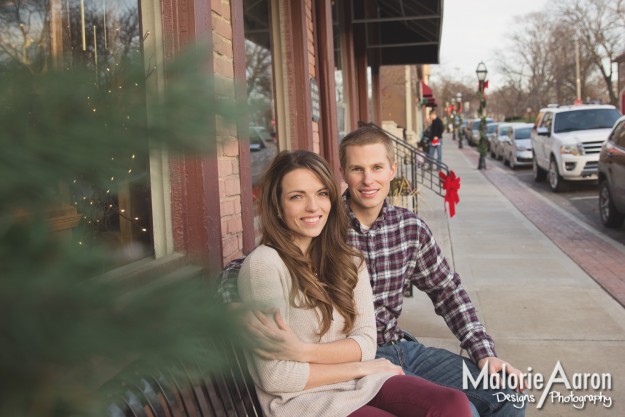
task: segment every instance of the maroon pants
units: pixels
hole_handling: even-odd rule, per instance
[[[468,400],[464,393],[456,389],[444,387],[415,376],[394,376],[387,380],[376,395],[368,404],[353,412],[349,417],[471,417],[471,412]]]

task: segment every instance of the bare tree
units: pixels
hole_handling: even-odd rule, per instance
[[[34,73],[40,72],[45,68],[48,49],[47,40],[49,20],[46,15],[50,5],[47,0],[14,0],[0,3],[0,64],[4,67],[20,67]]]
[[[596,68],[600,72],[605,84],[611,104],[617,105],[617,98],[613,84],[613,71],[612,61],[623,48],[625,31],[622,18],[620,19],[612,1],[606,0],[557,0],[551,6],[553,11],[560,16],[563,22],[576,29],[576,34],[580,43]],[[622,5],[617,4],[616,6],[622,9]]]
[[[246,71],[248,103],[250,107],[251,116],[251,123],[262,125],[273,118],[272,69],[272,61],[271,50],[262,45],[246,39],[245,45],[246,67]]]
[[[550,29],[554,24],[548,14],[535,12],[521,17],[517,28],[513,31],[508,48],[499,54],[500,58],[498,68],[503,74],[506,92],[500,96],[502,103],[507,103],[505,113],[507,117],[516,116],[525,113],[527,108],[537,109],[556,99],[554,76],[551,64],[554,52],[549,49],[552,37]]]

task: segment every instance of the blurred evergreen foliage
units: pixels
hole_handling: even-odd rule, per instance
[[[113,266],[112,253],[103,246],[80,246],[49,231],[49,210],[57,203],[58,185],[82,174],[105,187],[110,175],[127,172],[126,161],[110,157],[121,151],[146,156],[150,148],[165,147],[171,152],[204,153],[212,151],[217,135],[208,120],[219,118],[221,124],[232,123],[235,116],[234,105],[216,96],[198,58],[212,52],[199,48],[177,60],[167,71],[167,84],[165,98],[150,100],[147,124],[145,88],[131,88],[145,83],[146,75],[143,66],[130,68],[119,75],[120,89],[111,91],[97,87],[90,71],[50,72],[36,75],[25,72],[0,72],[0,296],[0,417],[40,417],[103,415],[102,410],[110,400],[105,382],[132,369],[132,375],[154,373],[181,363],[194,363],[205,369],[214,369],[221,364],[210,347],[212,341],[238,340],[234,316],[212,298],[207,279],[172,280],[164,276],[150,276],[147,285],[130,285],[102,274]]]

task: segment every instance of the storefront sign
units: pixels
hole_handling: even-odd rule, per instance
[[[316,80],[314,78],[310,78],[311,101],[311,105],[312,121],[317,122],[320,120],[320,102],[319,87]]]

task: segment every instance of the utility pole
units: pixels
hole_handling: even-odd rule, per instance
[[[576,97],[575,104],[580,104],[582,103],[581,98],[581,89],[580,68],[579,45],[579,41],[577,37],[575,39],[575,49],[576,71]]]

